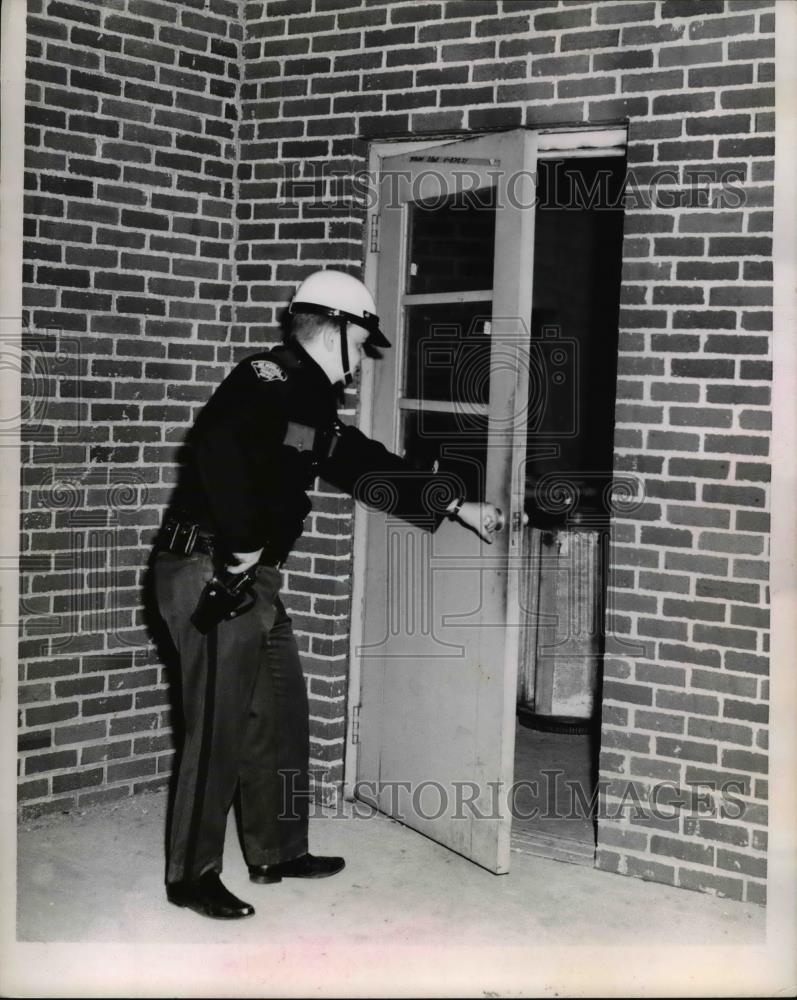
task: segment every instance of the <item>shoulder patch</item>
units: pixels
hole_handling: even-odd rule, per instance
[[[250,362],[258,378],[268,382],[275,381],[287,381],[287,374],[280,365],[273,361],[261,360]]]

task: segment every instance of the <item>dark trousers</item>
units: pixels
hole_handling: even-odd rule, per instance
[[[238,618],[223,622],[204,636],[189,622],[203,588],[213,571],[210,557],[197,553],[187,557],[161,551],[156,558],[155,577],[158,605],[179,653],[185,734],[173,806],[167,873],[167,882],[196,877],[208,870],[221,871],[227,814],[238,789],[244,857],[248,865],[275,864],[307,853],[309,736],[307,695],[295,638],[279,596],[280,572],[275,567],[259,567],[254,587],[257,598],[255,608]]]

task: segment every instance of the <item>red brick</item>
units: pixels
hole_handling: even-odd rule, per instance
[[[733,743],[748,747],[752,745],[752,730],[749,726],[736,725],[709,719],[690,719],[688,726],[688,735],[706,739],[711,739],[721,742]]]
[[[607,7],[599,7],[596,14],[596,19],[598,24],[619,23],[624,24],[655,19],[657,5],[649,0],[647,2],[625,3],[614,3]]]
[[[523,33],[529,29],[529,16],[514,16],[477,21],[475,27],[476,37],[505,35],[510,34]],[[513,13],[510,8],[507,13]]]
[[[39,37],[60,39],[64,40],[67,38],[68,30],[67,26],[53,20],[34,16],[32,10],[28,12],[27,25],[29,35]]]
[[[20,803],[30,799],[36,799],[44,797],[49,793],[49,782],[46,778],[29,781],[19,781],[17,787],[17,798]]]
[[[610,29],[577,32],[567,32],[562,35],[561,42],[561,48],[563,52],[576,50],[581,51],[597,48],[616,48],[619,43],[619,30]]]
[[[110,782],[123,780],[155,774],[157,763],[156,758],[151,757],[117,764],[109,764],[107,768],[107,780]]]
[[[83,4],[62,2],[62,0],[48,0],[47,13],[50,18],[59,18],[96,26],[100,24],[101,13],[99,9],[94,9]]]
[[[447,40],[470,37],[470,24],[465,21],[455,22],[446,20],[440,23],[434,23],[419,26],[418,33],[418,42]]]
[[[625,702],[644,705],[652,705],[652,689],[645,686],[621,683],[616,681],[610,681],[604,684],[603,695],[606,700]]]
[[[446,0],[445,17],[458,18],[462,17],[473,18],[489,15],[494,15],[498,13],[498,5],[497,0]]]
[[[766,723],[769,719],[769,705],[762,704],[728,698],[725,698],[723,708],[723,713],[725,717],[733,719],[739,719],[744,721]]]
[[[25,709],[25,721],[27,726],[34,726],[63,721],[74,718],[78,715],[79,708],[77,702],[65,702],[41,707]]]
[[[385,24],[387,20],[387,7],[376,8],[363,9],[338,14],[338,26],[342,29],[369,27]],[[411,10],[402,10],[402,14],[407,14],[406,20],[414,20]],[[393,11],[393,18],[396,18],[397,11]]]
[[[699,871],[692,871],[688,869],[681,869],[679,873],[678,884],[683,887],[708,892],[721,898],[728,898],[738,900],[743,898],[744,883],[740,880],[722,877]]]
[[[476,129],[495,129],[504,127],[509,128],[519,126],[522,119],[522,110],[518,107],[498,107],[500,108],[477,109],[471,110],[468,115],[468,121],[471,128]]]
[[[528,55],[538,55],[554,53],[556,46],[555,38],[551,36],[534,36],[515,39],[500,40],[498,54],[500,58],[524,57]]]
[[[589,56],[580,55],[556,56],[533,59],[532,64],[532,76],[557,76],[583,74],[589,72]]]
[[[687,120],[686,133],[690,135],[723,134],[746,132],[750,132],[750,115],[717,115],[713,116],[691,118]]]
[[[74,767],[77,763],[77,752],[72,749],[25,757],[25,774],[32,774]]]
[[[133,732],[138,732],[150,730],[157,728],[158,723],[158,719],[157,715],[151,713],[128,716],[115,715],[110,722],[110,736],[121,735]]]
[[[719,868],[734,872],[766,879],[767,869],[767,858],[755,857],[737,852],[721,849],[717,850],[717,864]]]
[[[17,750],[21,755],[29,751],[49,748],[52,744],[52,732],[48,729],[44,729],[19,734],[17,741]]]
[[[743,750],[729,749],[722,750],[722,764],[724,767],[741,769],[747,772],[767,774],[768,770],[768,757],[764,754],[759,754]]]
[[[592,12],[588,6],[574,7],[562,11],[546,12],[535,14],[533,21],[534,30],[538,32],[547,31],[557,31],[563,29],[583,27],[587,26],[591,23]]]
[[[55,775],[52,780],[53,788],[53,794],[70,791],[82,788],[96,786],[102,783],[103,777],[103,772],[101,768],[88,771],[79,771],[74,773],[63,775]]]

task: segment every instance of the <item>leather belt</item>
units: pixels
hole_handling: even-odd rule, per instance
[[[193,547],[193,551],[198,551],[208,555],[214,559],[218,549],[214,536],[206,533],[198,533]]]
[[[199,528],[198,524],[170,516],[166,518],[157,538],[156,544],[158,549],[180,555],[188,556],[195,552],[206,554],[212,559],[221,554],[221,547],[212,533]],[[258,564],[279,567],[284,560],[277,554],[274,547],[270,541],[266,541],[263,546],[263,550]]]

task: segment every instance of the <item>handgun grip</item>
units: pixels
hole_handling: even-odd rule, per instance
[[[255,574],[248,571],[240,574],[216,574],[206,584],[201,594],[195,610],[191,616],[191,621],[201,634],[206,634],[223,621],[237,617],[253,608],[257,599],[251,589]]]

